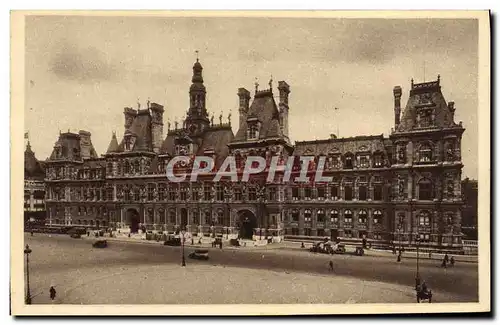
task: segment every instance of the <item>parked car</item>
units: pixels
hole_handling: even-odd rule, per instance
[[[192,252],[187,256],[192,259],[207,260],[209,259],[208,252],[208,250],[198,250],[198,249],[193,252]]]
[[[346,249],[345,244],[338,244],[335,249],[334,252],[336,254],[342,254],[346,253]]]
[[[94,242],[92,246],[95,248],[106,248],[107,246],[108,245],[106,240],[98,240]]]
[[[171,236],[167,236],[167,238],[164,242],[164,245],[169,246],[181,246],[181,239],[178,237]]]

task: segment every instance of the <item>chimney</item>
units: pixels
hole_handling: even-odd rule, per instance
[[[284,81],[278,81],[279,99],[279,106],[280,122],[282,134],[287,137],[289,136],[288,118],[289,112],[289,107],[288,102],[290,90],[290,86]]]
[[[153,150],[155,153],[159,153],[163,140],[163,118],[164,108],[162,105],[155,103],[150,103],[149,107],[151,111],[152,123],[152,140]]]
[[[137,115],[137,110],[127,107],[124,108],[125,124],[125,130],[128,130],[131,126],[133,122],[133,121]]]
[[[394,100],[394,106],[395,122],[395,126],[398,127],[400,123],[401,105],[401,101],[402,89],[400,86],[396,86],[393,88]]]
[[[239,127],[240,127],[246,123],[247,116],[249,108],[249,103],[251,96],[250,97],[250,92],[244,88],[239,88],[238,90],[239,104]]]

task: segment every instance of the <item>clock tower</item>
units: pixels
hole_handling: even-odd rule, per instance
[[[186,130],[191,137],[201,135],[210,125],[206,108],[206,89],[203,83],[203,79],[202,72],[203,68],[199,61],[198,57],[193,67],[192,84],[189,91],[190,104],[185,124]]]

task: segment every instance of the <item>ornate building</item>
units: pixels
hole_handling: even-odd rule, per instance
[[[268,89],[259,90],[257,83],[252,101],[250,91],[239,88],[239,129],[234,135],[229,121],[225,123],[221,114],[217,123],[209,115],[201,64],[197,61],[193,67],[192,84],[189,91],[189,110],[181,125],[167,125],[167,136],[163,139],[163,106],[148,102],[144,109],[124,108],[125,132],[120,142],[113,133],[107,152],[101,158],[96,155],[88,132],[61,134],[47,163],[46,177],[48,222],[52,225],[79,225],[117,228],[124,233],[148,230],[174,232],[181,228],[200,236],[222,235],[226,238],[242,237],[255,239],[270,238],[278,242],[284,238],[311,239],[323,237],[360,239],[365,237],[382,245],[414,245],[417,240],[423,245],[435,248],[460,249],[461,245],[461,147],[462,125],[454,122],[454,102],[446,102],[441,91],[440,80],[412,85],[406,108],[401,112],[401,86],[393,88],[395,125],[388,139],[381,135],[337,138],[333,135],[328,139],[290,143],[288,123],[290,86],[284,80],[278,83],[278,103],[274,100],[272,79]],[[233,183],[223,178],[221,182],[213,182],[214,174],[200,174],[195,182],[186,181],[179,183],[169,182],[165,175],[168,162],[177,155],[214,157],[216,170],[228,155],[235,155],[237,168],[241,172],[247,156],[258,155],[270,162],[272,156],[279,156],[281,164],[290,156],[311,156],[316,158],[326,156],[325,176],[333,176],[331,183],[298,183],[281,181],[283,174],[277,171],[274,182],[266,182],[269,169],[251,177],[250,182]],[[175,165],[175,173],[189,173],[192,162]],[[300,161],[296,159],[294,175],[300,170]]]
[[[43,225],[45,223],[46,213],[44,200],[45,194],[45,189],[44,178],[45,174],[44,167],[44,163],[39,161],[35,156],[35,155],[28,140],[24,155],[24,222],[26,226],[35,223]]]

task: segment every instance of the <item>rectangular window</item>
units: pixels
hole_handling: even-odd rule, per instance
[[[349,201],[353,199],[352,186],[345,186],[344,189],[344,194],[345,200]]]
[[[325,236],[325,232],[324,229],[318,229],[317,232],[317,236],[323,237]]]
[[[359,189],[359,200],[367,200],[367,187],[365,186],[360,186]]]
[[[298,211],[294,211],[293,213],[292,211],[292,220],[290,221],[295,222],[299,222],[299,213]]]
[[[210,201],[212,196],[212,189],[210,184],[205,184],[204,187],[204,200],[206,201]]]
[[[148,184],[147,193],[147,197],[148,201],[153,201],[154,199],[154,191],[155,187],[154,184]]]
[[[383,199],[382,196],[382,185],[378,184],[374,185],[374,200],[379,201]]]
[[[307,236],[311,236],[311,228],[305,228],[304,231],[304,235]]]
[[[309,187],[305,188],[304,189],[304,197],[306,200],[310,200],[312,195],[310,194],[312,193],[311,188],[307,188]]]
[[[164,183],[160,183],[158,186],[158,198],[160,201],[164,201],[166,198],[166,185]]]
[[[374,166],[377,168],[379,168],[383,166],[383,162],[382,157],[380,154],[376,154],[375,156],[374,154]]]
[[[298,200],[299,198],[299,188],[297,187],[293,187],[292,190],[292,200]]]
[[[113,201],[114,199],[114,189],[112,188],[108,188],[107,191],[107,200],[109,201]]]
[[[318,187],[317,190],[317,198],[320,200],[324,200],[325,196],[326,196],[326,192],[324,187]]]
[[[338,186],[332,186],[331,189],[331,196],[332,200],[338,200],[339,196],[339,190]]]
[[[269,200],[272,201],[276,201],[277,197],[277,191],[275,187],[271,187],[270,189],[269,187]]]
[[[297,228],[292,228],[292,235],[294,236],[298,236],[299,234],[299,229]]]
[[[344,223],[347,224],[352,224],[352,217],[344,217]]]
[[[257,197],[256,194],[256,188],[254,187],[250,187],[248,190],[248,195],[249,201],[256,201]]]
[[[183,201],[187,201],[187,194],[189,190],[189,188],[185,186],[182,186],[180,192],[180,200]]]
[[[235,201],[242,201],[242,192],[241,188],[237,187],[234,190],[234,197]]]
[[[216,200],[219,201],[223,201],[224,199],[224,195],[223,186],[219,184],[217,184],[216,187]]]
[[[367,156],[360,156],[360,167],[363,168],[368,168],[369,166],[369,160]]]
[[[198,201],[199,199],[199,188],[197,186],[193,186],[195,187],[192,187],[192,192],[190,193],[192,193],[191,197],[193,201]]]
[[[345,230],[344,233],[344,237],[351,238],[352,238],[352,231],[350,230]]]
[[[176,198],[176,194],[177,186],[170,185],[169,188],[169,201],[175,201],[177,197]]]

